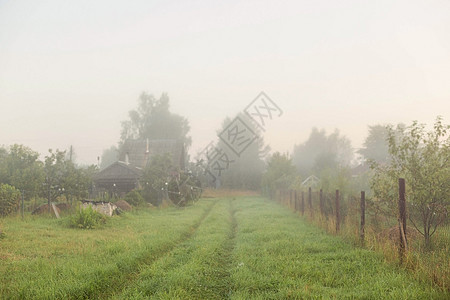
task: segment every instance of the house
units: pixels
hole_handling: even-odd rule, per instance
[[[185,170],[185,150],[183,142],[171,139],[157,140],[129,139],[120,147],[119,160],[100,171],[94,178],[95,188],[98,194],[107,193],[110,195],[123,196],[135,188],[139,188],[143,171],[149,162],[157,155],[163,155],[168,153],[172,161],[173,166],[179,170]]]

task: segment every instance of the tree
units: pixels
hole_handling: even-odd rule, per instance
[[[138,105],[138,109],[129,111],[129,120],[122,122],[121,143],[122,144],[128,139],[177,139],[183,141],[187,149],[191,143],[191,139],[188,135],[190,129],[189,124],[187,119],[179,115],[171,113],[169,109],[169,99],[167,94],[162,94],[160,98],[156,99],[152,94],[142,93],[139,98]]]
[[[103,169],[107,167],[118,160],[119,156],[119,151],[117,147],[113,145],[110,148],[103,150],[102,157],[101,155],[100,169]]]
[[[376,162],[382,164],[387,163],[389,159],[389,144],[388,140],[389,130],[389,126],[378,125],[369,126],[369,132],[366,138],[362,148],[356,151],[363,156],[366,161],[372,162]],[[400,124],[397,126],[404,129],[406,125]]]
[[[327,137],[326,130],[318,130],[317,128],[313,128],[307,141],[299,145],[295,145],[292,157],[294,165],[295,165],[302,176],[307,176],[314,174],[319,176],[322,171],[327,169],[350,165],[353,156],[353,152],[350,140],[343,136],[342,137],[337,129]]]
[[[384,203],[388,209],[395,209],[395,205],[398,195],[396,191],[398,178],[405,178],[407,185],[406,199],[408,204],[409,218],[414,227],[424,236],[426,247],[431,246],[430,239],[435,232],[438,226],[447,221],[449,207],[450,191],[450,125],[443,125],[441,117],[437,117],[433,130],[427,132],[424,125],[415,121],[412,125],[406,128],[399,126],[395,129],[391,126],[388,127],[388,136],[390,160],[390,165],[374,164],[375,175],[372,181],[372,186],[375,195],[379,202]]]
[[[233,127],[237,119],[226,118],[223,122],[221,128],[218,132],[219,136],[225,129],[225,133],[222,137],[226,139],[229,135],[233,128],[236,128],[238,132],[245,134],[236,138],[244,140],[250,137],[245,135],[248,130],[256,134],[259,137],[255,139],[240,153],[240,156],[235,155],[228,145],[221,139],[218,140],[217,145],[218,148],[223,150],[228,156],[231,162],[227,168],[221,172],[220,180],[221,186],[228,188],[258,190],[261,186],[261,179],[265,168],[264,159],[270,150],[269,146],[265,145],[264,140],[261,136],[260,130],[242,113],[241,113],[236,116],[244,122],[248,129],[242,127],[242,123],[237,127]]]
[[[73,162],[69,160],[65,160],[64,162],[62,178],[60,182],[60,188],[63,192],[69,202],[72,203],[74,199],[80,199],[84,197],[87,198],[89,195],[89,190],[91,189],[93,180],[93,176],[97,169],[96,165],[92,165],[85,167],[81,168],[76,166]]]
[[[276,152],[268,159],[267,163],[267,167],[265,172],[262,177],[262,188],[265,194],[271,196],[269,197],[274,197],[277,189],[284,189],[288,188],[295,177],[296,169],[292,163],[292,159],[287,154],[283,154]]]
[[[49,155],[45,156],[44,165],[45,179],[43,187],[43,193],[45,197],[47,197],[49,209],[52,201],[63,192],[64,184],[64,179],[66,171],[65,155],[65,151],[60,151],[57,149],[54,153],[52,149],[49,149]]]
[[[8,151],[4,149],[0,151],[0,178],[3,182],[13,186],[25,193],[25,197],[28,199],[37,195],[41,188],[43,180],[43,168],[42,164],[39,160],[39,154],[28,147],[21,145],[15,144],[10,146]]]
[[[48,200],[48,204],[55,200],[58,196],[65,195],[71,203],[73,198],[79,199],[83,197],[87,197],[89,190],[92,186],[92,178],[97,169],[96,165],[92,165],[85,168],[78,168],[66,155],[66,151],[62,151],[58,150],[54,151],[50,148],[48,156],[45,156],[44,167],[45,178],[43,186],[43,194]]]
[[[176,173],[177,170],[174,170],[170,156],[171,155],[167,153],[163,155],[155,155],[144,170],[140,181],[143,191],[143,196],[146,201],[151,203],[157,206],[162,198],[165,197],[170,179],[171,173]]]

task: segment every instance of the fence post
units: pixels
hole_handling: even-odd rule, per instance
[[[324,213],[323,200],[323,191],[324,190],[320,189],[319,196],[320,212],[320,213],[323,217]]]
[[[403,178],[399,178],[398,183],[399,181],[399,200],[398,204],[399,210],[399,230],[400,242],[399,246],[400,262],[402,264],[405,251],[407,248],[406,224],[406,210],[405,187],[405,179]]]
[[[339,190],[336,190],[335,200],[336,212],[336,233],[339,232],[340,226],[340,202],[339,204],[340,199],[339,194]]]
[[[294,211],[297,212],[298,210],[298,202],[297,204],[298,200],[297,195],[297,190],[294,190]]]
[[[361,191],[360,205],[361,213],[361,220],[360,231],[360,235],[361,243],[364,244],[365,238],[365,191]]]
[[[304,191],[302,191],[301,196],[301,205],[302,217],[304,214]]]
[[[293,192],[291,188],[289,191],[289,208],[292,209]]]
[[[21,215],[23,221],[24,218],[24,195],[25,191],[22,191],[21,200]]]
[[[313,214],[312,207],[312,191],[311,187],[309,187],[308,192],[308,202],[311,216]]]

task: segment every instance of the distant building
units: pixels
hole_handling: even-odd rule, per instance
[[[180,170],[184,170],[186,157],[184,145],[181,141],[172,139],[158,140],[141,140],[143,139],[133,140],[126,140],[121,149],[119,155],[119,160],[110,165],[102,170],[94,177],[95,189],[98,193],[106,193],[122,196],[135,188],[139,188],[141,177],[145,168],[155,155],[163,155],[169,153],[174,167]]]

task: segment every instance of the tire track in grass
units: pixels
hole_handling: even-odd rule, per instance
[[[225,271],[226,276],[223,277],[222,282],[224,288],[221,294],[221,299],[229,298],[233,291],[233,284],[231,276],[231,270],[233,266],[233,252],[235,248],[236,244],[236,238],[238,226],[237,220],[235,215],[236,211],[234,204],[235,198],[229,200],[229,209],[230,229],[229,233],[228,238],[225,242],[223,248],[224,254],[221,256],[223,268]]]
[[[146,253],[144,257],[140,258],[136,264],[131,268],[121,267],[120,261],[116,264],[120,271],[126,268],[126,272],[122,272],[114,275],[121,277],[117,282],[117,277],[113,285],[104,286],[90,293],[83,293],[83,296],[77,295],[72,298],[88,298],[107,299],[133,282],[138,278],[141,269],[151,264],[164,256],[166,256],[192,237],[211,212],[218,202],[218,200],[214,200],[205,210],[200,217],[190,227],[188,231],[182,232],[179,239],[173,243],[169,243],[152,250],[157,250],[153,253]]]
[[[237,224],[234,215],[234,208],[230,199],[219,202],[214,211],[208,216],[200,229],[194,234],[192,239],[185,241],[182,245],[156,261],[141,273],[138,280],[129,286],[120,294],[115,296],[120,299],[141,298],[172,299],[223,299],[229,297],[230,289],[230,274],[229,270],[231,263]]]

